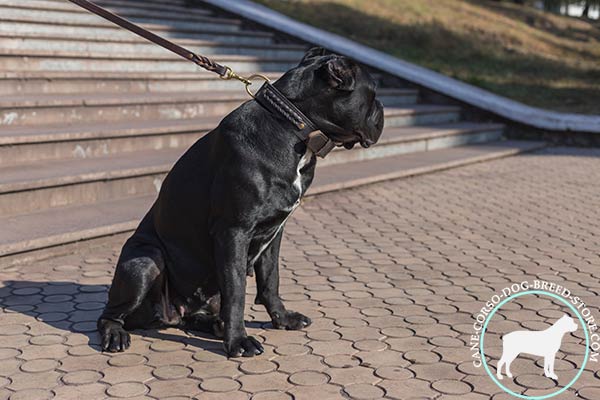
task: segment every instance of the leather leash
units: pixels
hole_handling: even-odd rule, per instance
[[[256,74],[246,77],[238,75],[229,67],[218,63],[204,56],[195,53],[147,30],[87,0],[68,0],[71,2],[113,23],[146,39],[190,61],[207,70],[218,74],[221,79],[228,80],[235,79],[244,83],[248,94],[271,113],[290,122],[296,128],[294,132],[298,138],[304,141],[308,148],[319,157],[324,157],[335,147],[335,143],[319,130],[312,121],[299,110],[296,106],[271,84],[269,79],[265,75]],[[262,79],[266,81],[256,94],[249,89],[255,79]]]

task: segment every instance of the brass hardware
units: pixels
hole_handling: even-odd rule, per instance
[[[230,67],[226,66],[226,71],[224,75],[219,77],[224,80],[236,79],[244,83],[247,93],[253,98],[255,97],[254,93],[250,89],[251,84],[252,86],[252,81],[257,79],[261,79],[267,82],[271,82],[269,78],[261,74],[254,74],[248,77],[244,77],[240,76],[234,72]]]
[[[247,93],[253,98],[255,98],[255,94],[250,90],[250,86],[252,85],[252,81],[257,79],[261,79],[267,82],[271,82],[269,78],[261,74],[253,74],[247,78],[246,89]]]
[[[221,79],[226,80],[236,79],[242,82],[247,86],[251,84],[251,80],[248,78],[243,77],[235,73],[230,67],[226,66],[226,71],[224,75],[220,76]]]

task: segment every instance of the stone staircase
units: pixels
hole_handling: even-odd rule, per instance
[[[12,256],[73,242],[132,230],[155,197],[163,177],[173,163],[194,141],[213,128],[224,115],[248,99],[239,82],[227,82],[63,0],[0,0],[0,256]],[[463,121],[460,107],[420,103],[418,90],[405,87],[383,87],[377,92],[386,106],[386,128],[380,143],[372,149],[336,150],[319,164],[312,194],[436,170],[508,155],[540,147],[540,143],[502,141],[503,126],[495,123],[478,123]],[[187,8],[183,1],[133,0],[96,0],[100,4],[195,51],[212,56],[240,73],[261,72],[274,79],[299,61],[307,45],[283,41],[271,32],[257,30],[239,20],[219,15],[199,6]]]

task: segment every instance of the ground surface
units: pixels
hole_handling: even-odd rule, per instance
[[[282,258],[282,293],[289,307],[312,316],[314,324],[303,332],[272,331],[263,307],[251,305],[255,286],[250,283],[247,310],[248,331],[265,343],[266,354],[253,359],[226,359],[217,340],[174,330],[136,332],[130,352],[112,355],[99,353],[94,322],[106,298],[106,290],[122,239],[112,239],[82,255],[71,255],[0,271],[0,399],[99,399],[107,397],[228,399],[334,399],[338,398],[443,399],[508,399],[481,368],[474,368],[469,342],[475,314],[491,296],[513,282],[541,279],[561,284],[585,301],[594,316],[600,317],[600,273],[598,208],[600,196],[600,150],[551,149],[536,153],[321,196],[305,203],[288,223]],[[565,336],[555,366],[559,384],[543,376],[540,360],[520,357],[511,366],[516,378],[502,381],[511,390],[529,395],[549,393],[566,384],[583,362],[582,328]],[[501,308],[489,324],[485,341],[493,372],[501,350],[500,334],[520,329],[545,329],[566,311],[545,298],[522,297]],[[556,399],[600,399],[598,363],[588,362],[580,379]]]
[[[597,21],[585,20],[555,15],[528,7],[516,5],[509,1],[502,2],[474,0],[303,0],[294,1],[257,0],[257,1],[302,21],[333,32],[442,73],[527,104],[556,110],[579,113],[600,114],[600,25]]]

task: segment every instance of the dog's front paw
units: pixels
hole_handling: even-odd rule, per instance
[[[251,357],[262,354],[264,351],[264,349],[260,342],[251,336],[244,336],[230,340],[224,341],[224,346],[225,350],[229,357]]]
[[[548,373],[550,374],[545,374],[545,376],[554,380],[558,380],[558,376],[555,374],[554,374]]]
[[[122,352],[130,347],[131,341],[129,333],[125,330],[121,324],[112,321],[102,320],[100,329],[102,350],[110,352]]]
[[[274,327],[277,329],[295,330],[299,330],[309,326],[312,322],[309,318],[298,312],[287,311],[281,315],[277,314],[273,316],[272,322]]]

